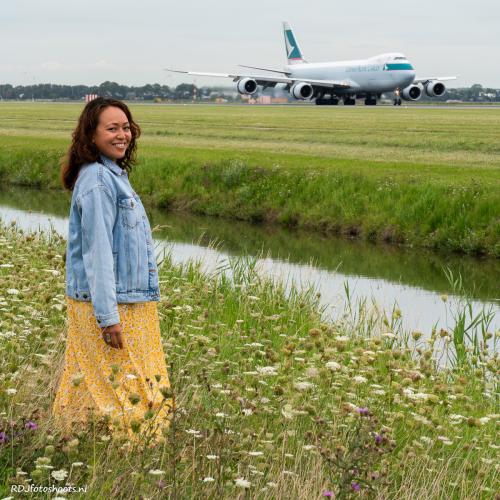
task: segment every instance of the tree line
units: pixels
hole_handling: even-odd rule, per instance
[[[220,98],[230,101],[239,100],[240,97],[235,88],[221,87],[198,87],[193,84],[183,83],[174,87],[165,86],[157,83],[140,86],[129,86],[107,81],[95,86],[79,85],[42,84],[14,86],[10,84],[0,84],[0,100],[83,100],[87,94],[95,94],[105,97],[111,97],[119,99],[148,101],[165,100],[205,101]],[[470,87],[448,89],[444,96],[432,99],[441,101],[452,100],[468,102],[500,102],[500,89],[486,88],[479,84],[475,84]],[[269,95],[289,95],[281,89],[275,88],[260,92]],[[424,95],[423,100],[427,100]]]

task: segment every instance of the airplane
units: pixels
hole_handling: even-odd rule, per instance
[[[335,62],[311,63],[306,61],[288,22],[282,22],[288,63],[282,70],[240,65],[244,68],[265,71],[274,75],[229,74],[185,71],[169,69],[167,71],[199,76],[231,78],[235,82],[239,93],[245,95],[254,95],[260,85],[264,89],[282,84],[296,100],[314,101],[316,105],[337,105],[341,99],[345,105],[356,105],[356,98],[364,100],[365,105],[376,105],[383,92],[394,92],[394,105],[401,105],[403,101],[418,101],[424,93],[430,97],[438,97],[443,95],[446,89],[444,81],[457,79],[457,76],[417,78],[414,67],[402,53],[385,53],[366,59]]]

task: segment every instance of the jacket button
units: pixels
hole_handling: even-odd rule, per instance
[[[77,293],[75,293],[76,298],[79,298],[79,294]]]
[[[83,298],[86,299],[88,298],[87,294],[83,294]]]

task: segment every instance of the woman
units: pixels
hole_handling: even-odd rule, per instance
[[[140,128],[133,120],[128,106],[114,99],[97,98],[85,106],[73,135],[72,143],[62,165],[61,176],[64,187],[72,191],[66,258],[66,284],[68,328],[64,368],[53,407],[53,414],[62,420],[64,426],[79,421],[87,422],[92,415],[108,415],[111,427],[130,436],[143,430],[159,438],[170,418],[173,406],[168,375],[161,341],[157,305],[159,298],[159,282],[150,225],[142,203],[130,184],[128,176],[135,162],[136,140],[140,134]]]

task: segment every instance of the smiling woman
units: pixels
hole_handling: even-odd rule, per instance
[[[127,106],[120,101],[99,98],[87,104],[81,115],[61,171],[63,185],[72,192],[66,256],[66,291],[68,306],[68,330],[64,369],[52,410],[64,428],[76,421],[87,421],[90,415],[111,417],[111,426],[132,436],[141,429],[161,439],[163,428],[168,425],[173,408],[168,375],[161,341],[157,308],[159,297],[158,275],[149,221],[141,201],[130,185],[127,172],[131,169],[135,159],[136,141],[140,134],[140,128],[134,121]]]

